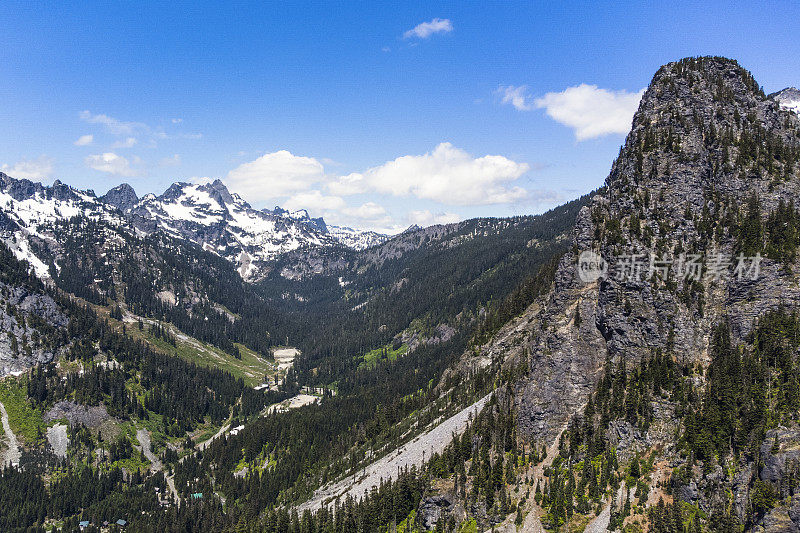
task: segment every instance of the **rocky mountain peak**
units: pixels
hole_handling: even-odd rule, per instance
[[[117,208],[122,211],[125,212],[134,207],[139,201],[139,199],[133,188],[128,183],[123,183],[111,189],[99,199],[102,201]]]
[[[579,405],[594,383],[592,378],[606,360],[638,362],[649,356],[653,346],[668,346],[677,359],[701,363],[713,326],[725,320],[734,339],[741,340],[751,331],[759,316],[785,301],[800,299],[796,287],[776,260],[763,261],[760,279],[741,283],[725,272],[725,279],[688,281],[672,270],[672,278],[617,279],[611,276],[591,284],[578,279],[576,268],[579,252],[591,249],[609,262],[609,270],[619,269],[624,257],[661,258],[673,265],[689,253],[711,261],[716,255],[733,262],[745,248],[750,255],[763,248],[766,221],[800,194],[797,163],[800,159],[800,122],[767,97],[749,72],[730,59],[712,57],[686,59],[661,66],[644,94],[629,133],[603,189],[579,215],[575,231],[575,254],[566,255],[556,275],[555,288],[544,323],[567,309],[578,309],[584,326],[569,328],[560,322],[552,324],[556,332],[544,331],[532,346],[532,379],[521,403],[531,419],[519,421],[533,435],[555,434],[567,417],[555,415],[560,409],[546,407],[548,391],[571,389],[577,394],[558,397],[563,404]],[[579,375],[548,367],[563,365],[582,369]],[[549,373],[560,377],[542,382],[539,376]],[[752,231],[743,221],[748,217],[760,219],[752,222]],[[747,248],[751,236],[757,243]]]
[[[784,174],[792,169],[785,158],[774,158],[774,151],[792,151],[797,121],[789,121],[774,100],[768,98],[750,73],[732,60],[715,57],[686,58],[660,67],[644,94],[625,143],[607,181],[610,199],[621,199],[621,208],[630,209],[634,195],[659,194],[673,205],[682,205],[687,202],[698,209],[702,207],[705,192],[710,187],[729,193],[739,200],[753,192],[756,182],[766,186],[770,180],[761,182],[758,178],[775,171],[775,164],[783,167]]]
[[[212,183],[200,186],[198,189],[203,190],[209,193],[211,197],[221,204],[230,204],[234,203],[234,198],[224,183],[219,179],[215,179]]]

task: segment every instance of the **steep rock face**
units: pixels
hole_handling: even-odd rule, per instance
[[[0,337],[0,377],[11,372],[23,371],[39,363],[48,363],[56,357],[56,350],[51,346],[39,341],[41,327],[60,329],[67,325],[67,319],[53,300],[49,297],[27,291],[23,288],[1,285],[0,292],[4,295],[0,300],[4,304],[0,309],[0,329],[3,333]],[[36,317],[35,321],[29,317]]]
[[[124,183],[111,189],[104,195],[100,197],[100,200],[119,209],[121,212],[126,212],[132,208],[138,203],[139,199],[134,190],[129,184]]]
[[[780,261],[764,258],[758,277],[738,279],[734,272],[739,254],[747,250],[748,234],[746,223],[749,202],[759,203],[761,221],[800,192],[797,167],[800,125],[796,116],[765,96],[751,76],[733,61],[718,58],[698,58],[672,63],[660,68],[642,99],[631,130],[607,179],[605,190],[579,215],[575,231],[573,252],[565,256],[558,269],[554,291],[534,319],[530,345],[530,376],[519,385],[518,410],[520,430],[532,439],[553,439],[588,397],[605,360],[637,362],[659,349],[671,350],[680,361],[706,363],[709,337],[713,325],[727,319],[737,342],[751,330],[755,319],[781,304],[800,304],[800,295],[795,278]],[[580,252],[591,249],[609,263],[608,275],[589,284],[579,279],[576,266]],[[700,280],[690,281],[674,270],[691,254],[700,254],[705,262]],[[670,262],[668,275],[648,277],[650,254]],[[632,254],[641,254],[642,277],[619,275]],[[709,265],[719,262],[720,253],[728,263],[719,279],[707,276]]]

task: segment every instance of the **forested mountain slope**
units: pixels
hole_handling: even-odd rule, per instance
[[[484,460],[488,477],[471,461],[461,468],[458,449],[449,454],[443,466],[444,480],[453,471],[456,481],[438,491],[451,503],[465,502],[459,518],[457,504],[450,508],[459,521],[474,515],[484,526],[516,509],[503,523],[514,529],[513,521],[528,528],[591,527],[638,530],[647,523],[650,531],[701,530],[720,531],[753,530],[786,531],[798,529],[797,445],[800,440],[797,395],[797,244],[800,126],[797,115],[766,96],[749,73],[733,61],[721,58],[689,58],[660,68],[643,98],[630,131],[603,189],[578,216],[573,247],[558,266],[552,292],[489,344],[484,351],[510,353],[514,365],[524,364],[527,374],[508,389],[513,401],[515,442],[491,446]],[[510,451],[515,458],[511,483],[491,479]],[[558,444],[541,468],[542,453],[525,456],[525,448]],[[588,259],[608,269],[588,272],[576,267]],[[428,505],[428,514],[446,510]]]
[[[340,247],[298,250],[271,263],[270,274],[257,284],[244,281],[235,262],[182,234],[136,223],[134,211],[142,202],[129,187],[118,187],[101,198],[56,182],[51,188],[2,175],[3,300],[7,335],[0,339],[2,374],[0,401],[9,410],[10,428],[22,447],[21,469],[0,474],[0,489],[10,507],[0,518],[3,531],[57,523],[71,529],[84,517],[94,524],[124,517],[138,530],[183,530],[182,523],[206,517],[224,530],[242,518],[255,524],[263,508],[282,509],[309,496],[321,483],[356,470],[377,454],[385,454],[433,424],[488,394],[497,379],[497,365],[447,377],[478,330],[491,331],[501,316],[517,313],[548,285],[557,258],[567,250],[567,236],[585,197],[540,216],[476,220],[425,229],[415,228],[383,244],[360,252]],[[280,373],[271,358],[275,347],[288,342],[301,349],[301,356]],[[318,255],[335,258],[333,268],[293,275],[286,268],[303,271]],[[317,403],[286,411],[277,402],[302,395]],[[214,232],[214,222],[204,229],[194,220],[193,233]],[[85,491],[90,480],[100,480],[99,490]],[[27,501],[12,498],[24,485]],[[203,492],[206,498],[193,502],[189,495]],[[228,501],[229,511],[221,512],[220,501]],[[185,501],[182,507],[173,506],[175,496]]]
[[[22,467],[0,473],[4,531],[58,523],[73,529],[81,518],[97,524],[124,516],[136,531],[190,530],[300,532],[333,531],[543,531],[791,531],[800,529],[800,415],[798,285],[800,218],[794,200],[800,191],[800,119],[780,98],[766,96],[750,73],[728,58],[704,57],[669,63],[655,74],[603,189],[537,217],[482,219],[409,231],[363,251],[332,247],[297,248],[273,259],[255,284],[241,280],[238,263],[174,232],[132,230],[122,211],[142,203],[123,188],[113,192],[97,209],[94,196],[58,184],[51,189],[5,178],[1,294],[10,331],[3,365],[19,370],[41,361],[29,374],[0,381],[0,401],[9,405],[24,446]],[[287,343],[302,349],[278,390],[254,389],[221,368],[198,367],[162,349],[173,331],[236,356],[253,353],[268,359],[275,345]],[[398,468],[364,495],[346,490],[387,463]],[[45,225],[18,205],[30,189],[47,204]],[[59,424],[69,425],[67,455],[57,457],[46,439]],[[318,400],[297,410],[270,406],[302,389]],[[165,470],[135,449],[144,430]],[[43,283],[14,258],[30,252]],[[173,486],[183,503],[179,506],[164,497]],[[213,230],[212,225],[187,228],[196,235]],[[479,413],[462,421],[469,404]],[[436,449],[422,460],[400,461]],[[187,202],[159,206],[165,212]],[[10,356],[13,335],[19,354]]]

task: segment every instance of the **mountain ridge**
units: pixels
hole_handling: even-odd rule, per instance
[[[131,186],[125,183],[111,189],[99,198],[92,191],[80,191],[57,180],[50,187],[28,180],[19,180],[0,172],[0,190],[8,196],[5,206],[5,214],[28,228],[33,224],[49,224],[75,215],[101,217],[145,234],[161,230],[172,236],[186,239],[236,264],[242,277],[248,280],[257,280],[269,270],[271,262],[290,251],[313,248],[335,248],[340,246],[355,250],[361,250],[386,241],[389,237],[378,233],[328,225],[320,218],[312,219],[305,210],[294,213],[278,208],[272,211],[254,209],[237,194],[230,192],[220,179],[205,185],[182,182],[173,183],[162,195],[147,194],[139,198]],[[41,259],[14,242],[14,253],[38,266],[38,274],[46,276],[46,268],[41,267]],[[19,205],[14,206],[11,201],[24,202],[31,216],[20,218]]]

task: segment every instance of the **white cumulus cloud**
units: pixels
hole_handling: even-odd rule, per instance
[[[433,213],[428,210],[413,210],[408,213],[407,219],[410,224],[415,224],[424,227],[437,224],[448,224],[458,222],[463,218],[459,215],[454,213],[445,212],[441,213]]]
[[[357,173],[352,173],[347,175],[341,176],[334,180],[327,183],[328,190],[333,194],[347,196],[366,192],[368,189],[368,184],[367,184],[363,174]]]
[[[76,146],[87,146],[93,143],[94,137],[92,134],[86,134],[88,135],[83,135],[78,138],[73,144]]]
[[[129,177],[135,176],[139,173],[132,168],[129,160],[112,152],[107,152],[102,154],[90,155],[85,158],[85,163],[87,167],[114,175]]]
[[[551,92],[535,100],[536,107],[545,109],[547,115],[556,121],[573,129],[578,141],[604,136],[610,134],[626,134],[630,129],[633,115],[637,109],[645,89],[635,93],[623,90],[617,91],[599,88],[595,85],[582,84],[557,92]]]
[[[501,104],[510,104],[519,111],[527,111],[533,108],[532,104],[529,102],[527,92],[527,85],[517,86],[510,85],[508,86],[501,86],[494,92],[501,97]]]
[[[385,217],[386,213],[385,208],[378,204],[370,201],[363,204],[357,207],[350,207],[342,209],[342,212],[349,216],[364,220],[374,220]]]
[[[329,190],[344,194],[347,190],[358,192],[370,190],[395,196],[412,196],[422,199],[428,199],[451,205],[481,205],[514,202],[523,199],[528,193],[521,187],[507,185],[529,170],[529,164],[516,162],[499,155],[488,155],[476,158],[447,142],[438,145],[433,151],[420,155],[407,155],[368,170],[361,174],[353,174],[343,177],[329,185]]]
[[[240,165],[229,172],[226,181],[230,188],[254,202],[262,202],[309,190],[312,185],[324,178],[324,167],[319,161],[311,157],[296,156],[286,150],[281,150],[276,152],[268,153],[254,160]]]
[[[453,31],[453,27],[452,22],[448,19],[435,18],[430,21],[421,23],[404,33],[403,36],[406,39],[417,37],[415,38],[425,39],[434,34],[441,33],[448,33]]]
[[[1,165],[0,170],[14,178],[20,179],[39,180],[51,177],[53,169],[53,159],[45,155],[42,155],[35,159],[24,159],[17,162],[12,166],[7,164]]]
[[[179,154],[174,154],[173,156],[162,158],[159,162],[160,167],[167,167],[180,166],[182,162],[181,156]]]
[[[344,208],[346,204],[342,198],[337,196],[325,195],[320,190],[311,190],[298,193],[290,197],[284,204],[285,209],[293,210],[306,209],[311,212],[340,210]]]

